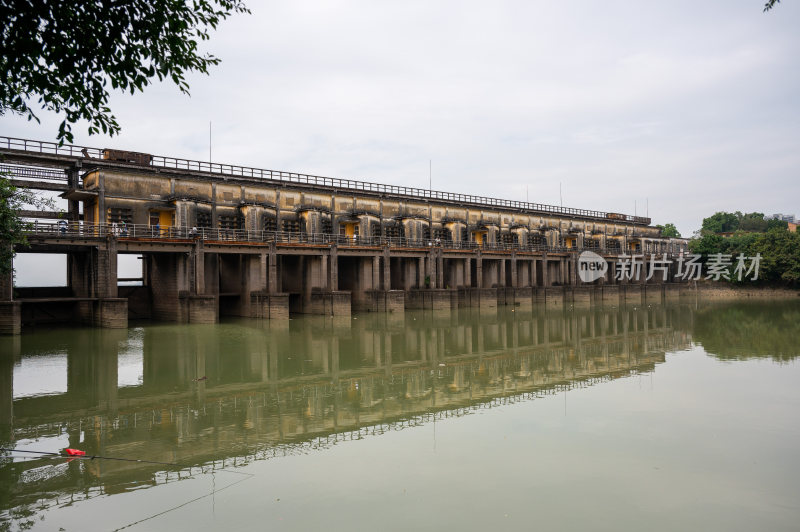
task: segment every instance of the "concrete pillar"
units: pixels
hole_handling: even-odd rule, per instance
[[[329,255],[323,254],[320,259],[320,273],[322,284],[321,288],[325,291],[331,291],[330,285],[331,281],[330,276],[330,264]]]
[[[329,285],[331,291],[338,291],[338,253],[337,246],[333,244],[330,250],[330,281]]]
[[[517,269],[518,265],[516,256],[516,252],[512,252],[512,256],[510,260],[511,268],[511,286],[515,288],[519,287],[518,271]]]
[[[467,257],[464,261],[464,286],[468,288],[472,286],[471,273],[471,259]]]
[[[268,257],[266,252],[261,252],[258,258],[258,283],[261,288],[259,289],[265,292],[268,292],[268,279],[267,275],[268,263]]]
[[[424,283],[424,279],[426,275],[426,269],[425,264],[426,260],[425,256],[418,259],[417,280],[417,288],[424,288],[425,284]]]
[[[499,279],[498,283],[499,287],[506,287],[506,259],[501,259],[499,262]]]
[[[382,288],[384,291],[388,291],[392,289],[391,284],[391,261],[389,248],[388,246],[384,248],[383,257],[383,284]],[[383,227],[381,231],[384,231]]]
[[[191,291],[196,295],[201,295],[205,293],[205,260],[202,240],[198,239],[194,245],[191,253],[192,271],[193,275]]]
[[[117,256],[116,245],[117,241],[115,237],[108,236],[105,249],[98,249],[96,262],[98,285],[97,296],[103,298],[116,298],[118,294],[117,269]]]
[[[380,255],[375,255],[372,259],[372,283],[371,290],[380,290]]]
[[[275,294],[280,292],[280,287],[278,286],[277,265],[277,256],[275,242],[271,242],[269,246],[268,255],[268,290],[270,294]]]
[[[545,287],[550,286],[549,273],[547,254],[546,252],[543,253],[542,266],[543,270],[542,271],[543,286]]]
[[[13,301],[13,263],[9,268],[8,272],[4,273],[0,273],[0,301]]]
[[[5,334],[16,335],[21,333],[21,302],[7,301],[0,301],[0,335],[7,335]]]
[[[445,288],[444,277],[444,265],[442,253],[440,248],[436,250],[436,288]]]
[[[417,259],[404,258],[400,259],[402,269],[404,270],[403,279],[404,284],[403,289],[407,291],[419,286],[419,283],[417,279],[416,267]]]
[[[476,262],[476,288],[483,288],[483,271],[482,256],[479,250]]]

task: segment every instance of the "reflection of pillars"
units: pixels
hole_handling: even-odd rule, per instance
[[[623,345],[623,349],[622,354],[627,358],[629,355],[629,337],[628,333],[629,329],[629,325],[628,321],[629,313],[622,316],[622,323]]]
[[[331,345],[330,343],[331,353],[330,374],[333,382],[338,383],[339,377],[339,339],[335,336],[331,338]]]
[[[511,323],[512,333],[512,343],[511,347],[515,349],[519,347],[519,322],[515,321]]]
[[[418,330],[420,331],[416,331],[416,338],[420,356],[420,361],[424,362],[428,360],[427,344],[426,340],[426,336],[423,330]]]
[[[0,441],[5,442],[9,441],[12,433],[11,426],[13,419],[13,371],[15,359],[19,356],[20,348],[20,336],[14,335],[15,336],[0,337]]]
[[[116,406],[118,393],[118,348],[119,342],[127,332],[100,329],[97,333],[99,337],[99,345],[94,349],[91,355],[94,368],[93,383],[96,393],[96,403],[101,409],[114,410]]]
[[[279,376],[279,352],[277,346],[277,340],[274,335],[269,335],[269,349],[267,353],[269,367],[268,378],[270,382],[277,383]],[[327,355],[324,360],[324,365],[323,369],[324,373],[327,373],[328,367]]]
[[[194,335],[195,345],[195,363],[194,372],[197,386],[196,389],[196,396],[197,406],[199,407],[204,404],[205,400],[206,384],[206,368],[207,348],[208,342],[201,336]]]
[[[485,350],[484,333],[484,328],[481,324],[477,324],[477,343],[478,353],[482,354]]]
[[[580,349],[580,333],[581,327],[579,326],[578,317],[572,312],[570,321],[571,329],[571,339],[576,351]]]
[[[391,334],[387,333],[384,336],[384,345],[383,356],[384,360],[385,372],[387,376],[391,376],[392,370],[392,338]]]
[[[546,346],[549,342],[549,327],[547,321],[546,323],[546,318],[543,318],[542,322],[543,338],[543,342]]]

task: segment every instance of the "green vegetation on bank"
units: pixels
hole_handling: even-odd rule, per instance
[[[787,223],[780,220],[765,220],[763,213],[751,213],[743,214],[738,211],[734,213],[718,212],[703,220],[702,228],[689,243],[691,252],[703,255],[704,259],[713,254],[722,254],[731,255],[734,259],[741,254],[747,257],[761,256],[758,282],[765,284],[779,285],[800,288],[800,233],[789,232]]]
[[[41,198],[29,190],[14,187],[5,174],[0,173],[0,274],[6,274],[11,271],[15,252],[14,245],[26,245],[27,241],[23,232],[31,224],[20,218],[18,211],[27,206],[38,210],[55,209],[55,204],[51,199]]]

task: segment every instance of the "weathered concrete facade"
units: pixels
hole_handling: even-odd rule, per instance
[[[126,326],[122,314],[176,322],[206,323],[218,320],[220,315],[285,319],[292,313],[347,315],[354,311],[401,312],[407,307],[446,311],[463,306],[491,309],[498,306],[583,305],[614,300],[640,302],[663,292],[657,275],[646,284],[647,256],[669,257],[685,250],[686,241],[663,238],[646,218],[372,184],[186,161],[136,156],[112,150],[92,151],[69,148],[67,154],[31,150],[0,149],[8,162],[40,169],[42,179],[24,181],[29,186],[43,186],[46,166],[64,170],[63,196],[69,200],[68,224],[40,223],[30,235],[33,251],[69,253],[69,292],[60,302],[74,301],[80,321],[106,327]],[[141,287],[125,287],[125,297],[118,295],[117,258],[120,253],[142,255]],[[577,272],[577,255],[584,250],[596,251],[609,266],[604,276],[583,288]],[[18,332],[22,311],[12,302],[19,299],[23,307],[39,304],[34,297],[15,297],[12,290],[4,289],[1,323],[4,332]],[[617,283],[613,273],[620,256],[636,253],[644,257],[642,283]]]

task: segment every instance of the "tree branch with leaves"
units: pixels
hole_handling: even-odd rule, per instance
[[[235,13],[250,13],[240,0],[137,0],[70,2],[35,0],[0,0],[0,70],[5,77],[0,83],[0,115],[11,112],[39,121],[35,107],[65,115],[57,134],[59,142],[73,142],[72,125],[81,120],[88,121],[88,134],[119,134],[121,127],[109,107],[109,90],[118,89],[132,93],[139,92],[156,80],[172,80],[184,94],[190,93],[186,75],[191,72],[207,73],[210,67],[219,63],[220,59],[210,54],[200,54],[199,46],[222,21]]]

